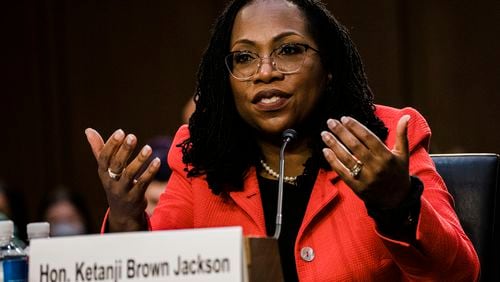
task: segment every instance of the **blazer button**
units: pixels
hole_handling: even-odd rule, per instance
[[[304,261],[311,262],[313,259],[314,261],[315,255],[314,250],[310,247],[303,247],[300,252],[301,257]]]

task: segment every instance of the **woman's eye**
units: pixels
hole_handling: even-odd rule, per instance
[[[300,54],[304,52],[304,47],[300,45],[294,44],[287,44],[283,46],[278,50],[278,55],[293,55]]]
[[[233,56],[233,60],[235,64],[244,64],[252,62],[255,58],[251,53],[241,52],[237,53],[236,52]]]

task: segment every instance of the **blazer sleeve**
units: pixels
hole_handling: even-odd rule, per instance
[[[453,197],[448,193],[445,183],[437,172],[434,164],[428,153],[431,131],[425,119],[415,110],[411,108],[405,108],[388,123],[389,131],[388,144],[393,144],[395,139],[396,124],[400,117],[406,114],[411,116],[408,126],[408,134],[410,154],[410,174],[418,177],[424,183],[424,189],[421,199],[421,207],[416,230],[416,245],[411,245],[405,242],[393,240],[378,233],[393,257],[396,263],[411,280],[456,281],[473,281],[478,279],[479,273],[479,260],[471,242],[463,230],[454,209]]]

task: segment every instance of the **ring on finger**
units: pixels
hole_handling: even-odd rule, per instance
[[[356,163],[349,171],[351,176],[355,178],[357,178],[362,170],[363,164],[361,161],[357,160],[356,159]]]
[[[108,174],[110,178],[116,181],[118,181],[120,178],[123,172],[123,169],[118,173],[112,171],[111,168],[108,168]]]

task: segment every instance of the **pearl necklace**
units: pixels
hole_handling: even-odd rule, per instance
[[[261,159],[260,162],[262,165],[262,166],[268,174],[278,179],[279,179],[279,174],[272,169],[268,164]],[[284,176],[284,178],[283,180],[288,183],[293,184],[295,185],[297,180],[297,176]]]

